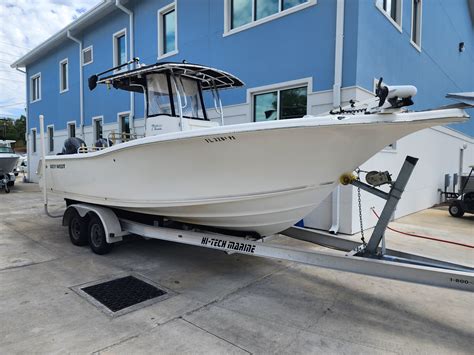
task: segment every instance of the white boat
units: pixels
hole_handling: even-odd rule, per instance
[[[417,89],[411,86],[389,87],[380,85],[379,96],[373,105],[367,104],[321,116],[307,116],[295,119],[220,126],[215,122],[208,120],[202,92],[214,92],[215,108],[223,119],[218,89],[242,86],[243,82],[228,73],[201,65],[165,63],[140,68],[101,79],[96,76],[89,80],[91,88],[103,83],[120,89],[145,92],[146,136],[107,147],[97,148],[80,147],[77,154],[46,156],[46,191],[62,196],[67,200],[107,206],[122,210],[163,217],[175,221],[227,230],[257,233],[264,236],[282,231],[299,221],[323,201],[337,185],[342,174],[350,172],[386,146],[415,131],[448,123],[465,121],[468,117],[463,109],[454,108],[417,112],[406,112],[402,107],[409,104]]]
[[[4,188],[6,192],[10,192],[8,188],[14,185],[15,179],[14,169],[15,169],[20,156],[16,154],[11,147],[11,144],[16,142],[13,140],[0,140],[0,188]]]

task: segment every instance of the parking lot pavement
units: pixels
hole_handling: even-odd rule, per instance
[[[61,220],[46,217],[42,210],[42,197],[37,185],[18,182],[10,194],[0,193],[0,350],[4,354],[23,353],[184,353],[294,353],[471,353],[474,336],[474,297],[469,293],[328,270],[304,265],[235,254],[229,255],[218,251],[160,241],[135,238],[122,243],[106,256],[94,255],[87,247],[76,247],[69,242],[66,228],[61,226]],[[110,317],[75,292],[73,287],[118,275],[126,275],[131,273],[143,277],[171,291],[170,298],[118,317]],[[398,229],[474,244],[473,215],[454,220],[444,209],[430,209],[395,221],[390,225]],[[388,247],[473,266],[474,256],[472,249],[413,238],[387,232]],[[52,199],[52,211],[61,211],[63,205],[59,199]],[[287,240],[288,243],[305,243]]]

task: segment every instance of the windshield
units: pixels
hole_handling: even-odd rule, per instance
[[[0,153],[14,153],[14,150],[13,152],[12,148],[4,146],[0,146]]]
[[[174,78],[167,74],[152,74],[147,76],[147,96],[148,102],[147,109],[148,116],[167,115],[180,117],[180,102],[183,117],[187,118],[202,119],[206,119],[205,111],[203,106],[201,90],[198,81],[178,76]],[[180,94],[178,99],[177,91]]]

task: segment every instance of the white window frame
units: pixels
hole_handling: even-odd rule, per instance
[[[254,115],[255,96],[261,94],[277,91],[277,110],[279,113],[280,99],[280,92],[289,89],[307,86],[307,100],[306,104],[307,108],[307,115],[310,111],[309,104],[309,97],[313,90],[313,78],[309,77],[300,79],[284,82],[273,84],[263,86],[247,89],[247,102],[249,109],[248,114],[251,119],[251,122],[256,122]]]
[[[128,41],[127,28],[124,28],[114,33],[112,38],[113,44],[113,67],[118,66],[118,62],[117,43],[117,38],[122,36],[123,34],[125,37],[125,50],[126,58],[125,62],[129,61],[128,56]],[[125,66],[121,68],[114,71],[115,73],[124,70],[126,70],[128,66]]]
[[[238,27],[233,29],[231,27],[231,12],[232,8],[231,4],[231,0],[224,0],[224,30],[223,37],[224,37],[243,31],[268,22],[296,12],[300,11],[317,4],[317,0],[309,0],[306,2],[285,10],[282,9],[282,1],[279,1],[279,11],[272,15],[257,20],[253,20],[254,16],[255,8],[255,0],[252,0],[252,21],[247,24]]]
[[[50,153],[54,152],[54,130],[55,132],[54,125],[52,124],[47,126],[47,130],[48,144],[48,152],[50,152]],[[51,136],[50,133],[50,129],[52,129],[53,134]],[[51,149],[51,142],[53,146],[53,147],[52,151]]]
[[[93,63],[94,59],[93,52],[93,46],[91,45],[82,50],[82,54],[81,58],[82,66],[85,66],[90,64]],[[90,49],[91,55],[91,61],[87,62],[84,62],[84,55],[86,51],[89,51]]]
[[[394,20],[390,15],[389,13],[385,11],[381,5],[379,5],[381,1],[383,2],[383,0],[373,0],[375,1],[375,6],[390,22],[401,34],[403,32],[402,28],[403,8],[403,0],[396,0],[397,2],[397,18],[399,22]]]
[[[36,128],[32,128],[31,131],[31,141],[32,147],[31,152],[32,154],[36,154],[37,152],[37,130]]]
[[[130,133],[131,133],[131,125],[130,117],[131,111],[124,111],[122,112],[118,112],[117,114],[117,118],[118,126],[120,134],[122,133],[122,126],[121,117],[126,116],[128,115],[129,117]]]
[[[74,132],[76,133],[76,127],[77,129],[76,122],[77,121],[68,121],[67,124],[67,132],[68,138],[71,138],[71,134],[69,133],[71,133],[70,126],[74,126]],[[77,136],[76,134],[74,135]]]
[[[59,91],[61,94],[66,92],[69,91],[69,67],[68,58],[65,58],[59,62]],[[62,87],[63,77],[63,73],[62,68],[65,63],[66,65],[66,88],[64,88]]]
[[[30,77],[30,103],[34,103],[40,101],[41,101],[41,85],[42,87],[41,80],[41,72],[38,72]],[[33,99],[33,95],[34,87],[33,83],[35,79],[38,79],[38,97],[35,99]]]
[[[96,125],[96,121],[100,121],[101,122],[102,130],[102,137],[104,137],[104,116],[100,115],[102,116],[96,116],[92,117],[93,131],[93,137],[94,143],[98,140],[97,138]]]
[[[168,4],[157,11],[157,30],[158,50],[158,54],[157,59],[159,60],[175,55],[179,53],[178,46],[178,19],[177,2],[173,2]],[[164,53],[163,26],[163,17],[168,13],[173,10],[175,11],[175,49],[167,53]]]
[[[419,2],[418,19],[417,23],[418,27],[418,42],[420,43],[416,43],[413,39],[413,26],[414,6],[414,1],[410,0],[412,4],[411,9],[411,27],[410,38],[410,42],[420,53],[421,51],[422,30],[422,21],[423,5],[423,1],[421,0]]]

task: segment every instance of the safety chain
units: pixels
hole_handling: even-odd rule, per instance
[[[359,212],[359,217],[361,233],[361,240],[364,246],[366,246],[363,224],[362,210],[361,197],[361,191],[360,187],[357,187],[358,202]],[[357,169],[356,170],[357,176],[357,180],[360,181],[360,174],[361,170],[359,168]]]

